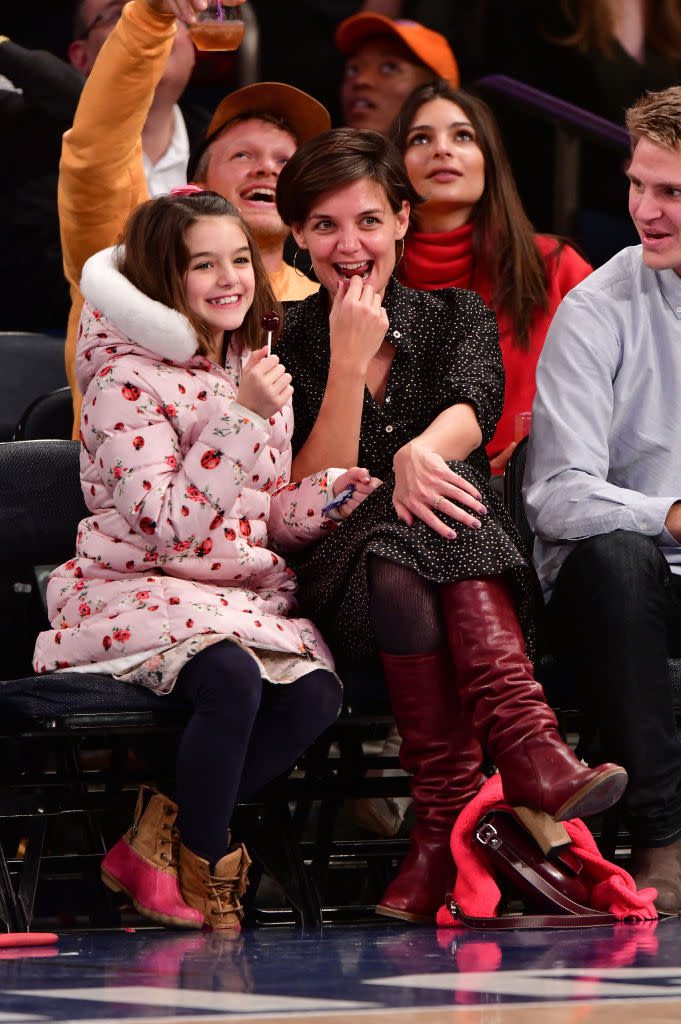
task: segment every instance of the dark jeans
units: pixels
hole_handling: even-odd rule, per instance
[[[634,843],[640,846],[664,845],[681,835],[681,744],[675,723],[667,658],[681,656],[681,577],[673,576],[653,539],[633,532],[618,531],[581,541],[563,563],[547,611],[548,640],[552,651],[571,664],[585,706],[600,730],[603,756],[624,766],[630,777],[623,804]]]
[[[229,641],[221,641],[203,650],[184,666],[176,682],[176,691],[193,705],[193,714],[181,737],[177,758],[177,801],[179,806],[178,825],[184,845],[213,865],[227,852],[229,823],[237,800],[249,798],[266,784],[288,770],[313,741],[337,718],[342,702],[342,689],[334,674],[324,669],[313,670],[292,683],[277,685],[263,681],[257,664],[247,652]]]

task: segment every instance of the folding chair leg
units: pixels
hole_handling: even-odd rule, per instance
[[[300,925],[304,928],[320,929],[322,925],[321,910],[317,894],[304,864],[299,846],[294,833],[288,806],[277,804],[266,805],[254,830],[248,837],[249,850],[280,887],[296,912]]]
[[[19,905],[11,878],[3,846],[0,841],[0,915],[7,931],[26,931],[23,921],[23,915]]]
[[[20,880],[17,900],[23,920],[22,929],[28,931],[32,922],[37,888],[43,852],[47,821],[45,817],[38,816],[28,819],[27,840]]]

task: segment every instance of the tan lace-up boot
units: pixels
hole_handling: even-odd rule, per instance
[[[201,858],[181,843],[180,847],[179,870],[180,886],[185,902],[203,915],[205,925],[215,930],[239,930],[243,914],[241,900],[248,887],[248,870],[251,860],[243,844],[237,845],[218,861],[215,867],[215,874],[211,875],[209,862]]]

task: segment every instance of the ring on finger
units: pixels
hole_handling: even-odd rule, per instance
[[[437,513],[439,511],[440,505],[443,499],[442,495],[438,495],[433,503],[432,508],[433,512]]]

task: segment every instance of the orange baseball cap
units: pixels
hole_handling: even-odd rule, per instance
[[[259,82],[241,88],[226,96],[217,107],[206,132],[206,142],[211,141],[233,119],[240,116],[252,116],[256,118],[262,113],[280,116],[291,128],[300,144],[330,128],[331,120],[328,111],[321,103],[305,92],[287,84],[276,82]]]
[[[454,86],[458,86],[460,78],[457,62],[446,38],[441,34],[415,21],[389,18],[383,15],[370,13],[360,13],[351,16],[342,21],[336,30],[335,39],[336,46],[344,56],[351,56],[364,41],[372,37],[390,35],[399,39],[419,61],[434,72],[438,77],[446,79]]]

